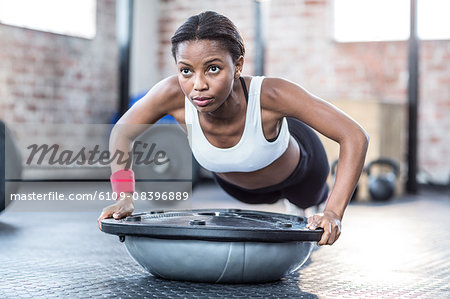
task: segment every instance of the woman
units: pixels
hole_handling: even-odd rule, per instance
[[[210,11],[190,17],[172,36],[172,52],[179,74],[166,78],[157,84],[119,120],[117,124],[152,124],[167,114],[172,116],[181,124],[191,124],[186,128],[193,131],[191,145],[194,156],[202,166],[212,171],[217,183],[227,192],[239,200],[248,203],[272,203],[284,198],[302,209],[317,205],[328,200],[324,212],[308,217],[308,228],[313,229],[320,227],[325,230],[319,245],[332,244],[339,238],[342,217],[362,170],[368,143],[368,135],[357,123],[333,106],[309,93],[297,84],[279,78],[241,77],[245,51],[242,38],[234,25],[227,17]],[[125,186],[117,181],[134,181],[132,170],[124,170],[122,165],[112,164],[112,178],[113,190],[126,193],[117,203],[104,209],[98,220],[110,217],[118,219],[131,214],[135,208],[130,192],[134,190],[132,184]],[[330,194],[326,182],[329,169],[326,155],[321,143],[310,127],[341,144],[335,185]],[[128,152],[134,139],[140,132],[127,133],[116,126],[110,140],[110,150]]]

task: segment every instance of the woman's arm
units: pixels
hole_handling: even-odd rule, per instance
[[[310,228],[320,227],[324,228],[324,233],[319,245],[332,244],[340,235],[340,223],[362,171],[368,146],[369,138],[367,133],[356,121],[334,106],[308,92],[300,86],[291,82],[281,79],[269,78],[264,81],[263,89],[268,91],[268,104],[271,110],[277,111],[280,115],[297,118],[325,136],[339,143],[340,149],[335,183],[328,200],[323,215],[315,215],[308,220]]]
[[[176,75],[165,79],[156,84],[148,93],[128,110],[118,121],[112,129],[109,141],[109,150],[112,155],[117,152],[125,154],[121,160],[123,162],[131,158],[129,155],[132,149],[133,141],[153,124],[163,117],[167,114],[173,114],[176,110],[184,108],[184,96],[179,85]],[[130,166],[125,163],[118,163],[119,161],[115,160],[110,164],[112,173]]]
[[[157,84],[141,99],[121,117],[112,130],[109,141],[109,150],[113,158],[117,152],[117,158],[112,161],[110,166],[112,174],[122,169],[131,168],[132,150],[134,140],[147,129],[150,125],[155,123],[166,114],[177,114],[180,109],[184,109],[184,96],[178,83],[176,75],[163,80]],[[104,208],[98,220],[98,225],[101,230],[101,219],[113,217],[117,219],[125,217],[131,214],[134,210],[134,203],[131,192],[121,195],[117,203]]]

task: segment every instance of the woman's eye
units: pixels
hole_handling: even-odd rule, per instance
[[[209,69],[210,72],[212,73],[216,73],[221,69],[219,67],[215,66],[211,66]]]
[[[181,73],[184,75],[188,75],[192,72],[188,69],[186,68],[182,68],[184,69],[181,69]]]

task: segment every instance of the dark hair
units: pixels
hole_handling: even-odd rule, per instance
[[[236,27],[231,20],[224,16],[212,11],[206,11],[188,18],[185,23],[180,26],[172,37],[171,39],[172,47],[172,55],[176,61],[176,54],[179,44],[186,41],[197,40],[210,40],[219,41],[230,53],[234,63],[240,56],[244,56],[245,52],[244,42]]]

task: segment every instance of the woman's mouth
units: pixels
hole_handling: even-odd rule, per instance
[[[194,97],[192,99],[195,104],[200,107],[203,107],[207,105],[211,102],[212,102],[213,98],[207,97]]]

